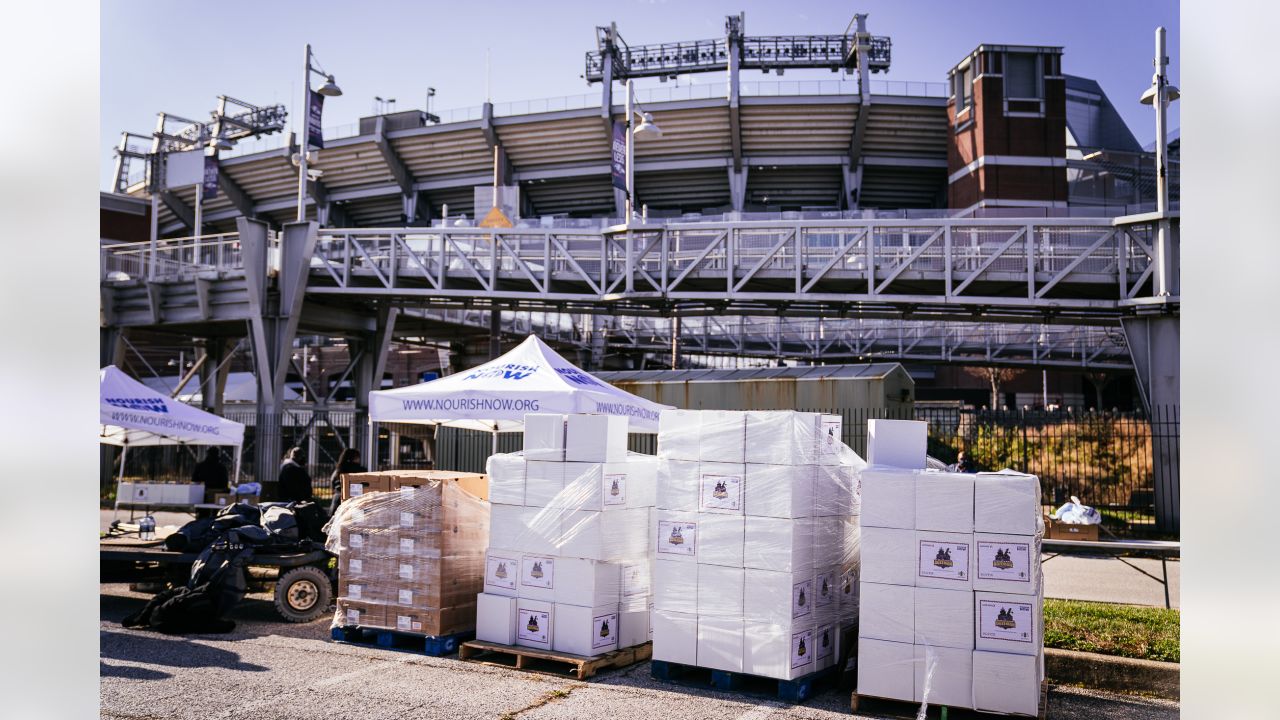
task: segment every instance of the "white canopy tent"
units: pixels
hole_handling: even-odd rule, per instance
[[[132,446],[190,445],[233,446],[237,448],[233,478],[238,481],[240,472],[240,449],[243,445],[244,425],[192,407],[153,390],[113,365],[100,369],[100,444],[122,446],[120,482],[124,469],[124,454]]]
[[[474,368],[421,384],[388,390],[370,391],[370,422],[391,422],[441,425],[494,432],[495,449],[497,433],[523,429],[523,416],[528,413],[582,413],[627,416],[632,432],[656,432],[659,412],[669,408],[623,391],[596,378],[572,365],[538,338],[531,334],[524,342],[504,355]]]

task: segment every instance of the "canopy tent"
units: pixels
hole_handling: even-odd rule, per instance
[[[530,335],[524,342],[506,354],[477,367],[418,385],[370,392],[370,421],[432,424],[497,432],[522,429],[524,415],[528,413],[582,413],[627,416],[632,431],[656,432],[659,412],[670,407],[651,402],[610,385],[575,367],[535,336]]]
[[[243,445],[244,425],[192,407],[153,390],[112,365],[100,370],[100,444],[122,446],[120,477],[124,471],[124,455],[130,447],[172,445],[227,445],[239,448]],[[241,453],[236,451],[233,479],[239,479]]]

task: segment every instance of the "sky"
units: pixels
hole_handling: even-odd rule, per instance
[[[868,31],[892,38],[892,68],[873,79],[944,82],[947,71],[980,43],[1064,46],[1063,72],[1097,80],[1143,146],[1154,139],[1154,115],[1136,101],[1151,82],[1155,26],[1167,27],[1171,81],[1179,84],[1179,10],[1175,0],[1077,0],[1066,2],[900,0],[841,3],[810,0],[713,2],[700,0],[625,0],[585,2],[578,0],[437,2],[433,1],[223,0],[215,5],[187,0],[103,0],[101,7],[101,188],[110,189],[115,147],[124,129],[149,135],[160,111],[198,120],[207,119],[221,93],[258,105],[282,103],[291,111],[300,102],[304,47],[311,42],[317,63],[334,76],[345,95],[325,100],[324,127],[348,124],[373,113],[374,97],[397,98],[396,110],[423,108],[428,87],[436,88],[433,110],[472,107],[485,102],[487,85],[494,103],[601,92],[581,79],[586,51],[595,50],[595,26],[616,22],[622,38],[632,45],[723,37],[725,16],[746,11],[746,35],[839,34],[847,27],[855,10],[868,13]],[[830,71],[792,71],[784,80],[833,79]],[[680,80],[697,84],[725,82],[723,73],[705,73]],[[775,80],[777,76],[743,71],[742,81]],[[1170,108],[1169,129],[1179,128],[1178,105]],[[659,84],[656,78],[635,81],[640,88]]]

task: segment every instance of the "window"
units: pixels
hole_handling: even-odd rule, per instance
[[[965,110],[971,105],[972,99],[972,65],[964,67],[963,71],[958,71],[953,75],[954,89],[954,93],[956,101],[956,110],[957,114]]]
[[[1008,53],[1006,62],[1005,85],[1005,99],[1041,99],[1040,89],[1041,85],[1038,70],[1037,55],[1030,53]]]

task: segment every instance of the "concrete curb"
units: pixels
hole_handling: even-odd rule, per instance
[[[1048,681],[1126,693],[1140,693],[1173,700],[1180,700],[1180,664],[1134,659],[1058,649],[1045,648],[1045,670]]]

